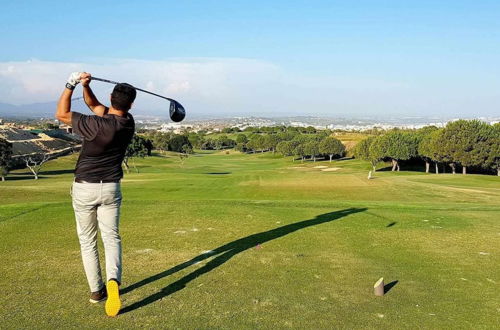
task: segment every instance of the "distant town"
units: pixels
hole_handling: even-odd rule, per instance
[[[232,117],[193,119],[188,119],[180,123],[175,123],[160,117],[154,117],[136,116],[136,125],[138,129],[171,132],[178,134],[185,132],[196,132],[203,131],[209,134],[220,132],[225,128],[237,128],[242,131],[249,127],[289,126],[294,127],[313,127],[318,130],[363,131],[375,129],[386,130],[395,128],[408,129],[417,129],[428,126],[444,127],[448,122],[463,118],[396,117],[392,118],[335,118],[308,116],[282,117],[269,118],[263,117]],[[44,117],[36,118],[21,118],[17,117],[11,118],[7,117],[3,119],[0,117],[0,128],[13,127],[24,129],[40,129],[40,127],[56,127],[70,132],[71,128],[51,118]],[[496,117],[473,117],[464,119],[478,119],[490,124],[500,122],[500,116]]]
[[[426,118],[422,117],[390,118],[381,119],[373,118],[331,118],[307,116],[297,117],[279,117],[275,118],[251,117],[213,118],[186,120],[180,123],[174,123],[162,118],[142,117],[137,115],[136,122],[137,130],[167,132],[178,134],[203,132],[207,134],[216,134],[228,128],[236,128],[242,131],[250,127],[291,126],[296,127],[312,127],[318,130],[323,130],[360,132],[370,130],[387,130],[395,128],[410,129],[416,129],[431,125],[438,127],[444,127],[447,122],[454,121],[454,118]],[[61,155],[79,150],[81,142],[79,137],[73,134],[72,128],[51,118],[22,118],[17,117],[9,119],[0,119],[0,137],[13,144],[13,157],[18,159],[19,166],[23,161],[22,156],[42,152]],[[478,119],[491,124],[499,122],[500,117],[482,117]]]
[[[138,117],[136,121],[139,128],[147,130],[152,130],[167,131],[176,133],[205,131],[208,133],[212,132],[216,133],[221,131],[225,128],[238,128],[242,131],[249,127],[289,126],[296,127],[313,127],[318,130],[363,131],[375,129],[386,130],[395,128],[410,129],[416,129],[428,126],[444,127],[449,122],[460,118],[430,118],[420,117],[386,118],[382,119],[372,118],[335,118],[304,116],[299,117],[278,117],[274,118],[256,117],[239,117],[187,120],[181,123],[174,123],[158,118],[142,118]],[[493,124],[500,121],[500,116],[498,117],[482,117],[476,118],[488,123]]]

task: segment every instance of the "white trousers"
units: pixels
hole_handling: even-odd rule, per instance
[[[97,244],[97,233],[99,228],[105,251],[106,275],[107,280],[115,279],[121,284],[122,262],[122,257],[121,238],[119,234],[119,227],[120,207],[122,198],[120,186],[120,183],[80,183],[74,182],[72,188],[72,201],[75,214],[77,231],[81,249],[81,253],[85,272],[91,292],[99,291],[104,285],[101,274]]]

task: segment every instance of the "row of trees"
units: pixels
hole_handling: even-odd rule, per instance
[[[354,156],[370,162],[374,171],[381,161],[391,161],[393,171],[400,171],[401,161],[422,160],[425,164],[426,173],[430,171],[431,164],[434,163],[436,173],[439,173],[439,165],[449,166],[453,174],[460,165],[465,175],[470,167],[496,170],[500,176],[500,124],[491,125],[477,120],[459,120],[449,123],[444,129],[430,126],[417,130],[401,130],[397,129],[383,133],[379,131],[358,143],[354,150]],[[196,148],[207,150],[217,150],[233,148],[246,153],[265,152],[277,152],[284,156],[293,156],[293,160],[298,157],[302,160],[309,158],[314,161],[319,157],[328,157],[330,161],[335,157],[342,157],[346,152],[345,146],[328,131],[318,131],[307,128],[277,126],[250,130],[235,134],[234,139],[224,135],[210,136],[203,132],[178,135],[173,133],[150,132],[140,135],[135,135],[126,152],[124,165],[128,171],[129,160],[134,157],[143,157],[151,154],[152,149],[178,152],[182,160]],[[0,176],[3,181],[8,172],[12,156],[12,144],[0,138]],[[34,173],[35,179],[42,165],[49,158],[32,155],[26,159],[26,165]]]
[[[149,141],[154,149],[162,151],[168,151],[181,152],[189,148],[193,149],[193,146],[186,135],[179,135],[172,133],[168,133],[153,131],[154,132],[149,132],[143,135],[142,138],[147,141]]]
[[[252,152],[264,152],[266,151],[277,152],[285,156],[293,156],[293,160],[298,156],[302,161],[308,157],[314,161],[321,156],[328,156],[331,160],[335,157],[342,157],[345,153],[345,146],[337,139],[324,133],[316,134],[304,134],[291,131],[272,134],[261,135],[259,134],[251,135],[249,140],[245,143],[237,143],[237,149],[241,151]]]
[[[330,136],[331,131],[322,131],[318,132],[305,128],[302,129],[308,133],[301,133],[299,129],[293,127],[277,126],[260,128],[262,133],[251,132],[239,133],[230,138],[225,134],[213,136],[208,135],[204,132],[192,133],[181,135],[171,133],[155,132],[146,133],[145,137],[151,141],[155,149],[169,151],[183,152],[183,146],[205,150],[218,150],[235,148],[236,150],[249,153],[264,152],[277,152],[285,156],[292,156],[301,158],[303,160],[308,157],[314,161],[321,156],[328,156],[331,160],[335,157],[339,157],[345,155],[345,146],[337,139]]]
[[[421,129],[412,131],[394,130],[378,136],[371,136],[357,144],[354,150],[354,156],[370,162],[374,171],[379,162],[388,160],[392,162],[392,171],[400,170],[400,162],[415,159],[424,160],[426,172],[430,171],[431,162],[435,164],[435,173],[439,173],[439,164],[448,165],[454,175],[458,166],[462,166],[462,171],[465,175],[469,167],[481,168],[488,170],[496,170],[500,176],[500,124],[491,125],[478,120],[458,120],[447,124],[443,129],[432,126],[425,127]]]
[[[144,137],[151,141],[156,150],[166,151],[183,152],[187,149],[191,149],[195,148],[205,150],[218,150],[234,148],[239,140],[240,139],[235,140],[231,139],[226,135],[222,135],[211,137],[212,136],[207,136],[205,132],[183,134],[179,135],[174,133],[154,131],[156,132],[149,132],[144,134]],[[238,138],[242,137],[246,138],[246,136],[242,133],[238,134]]]
[[[331,163],[333,157],[342,157],[345,153],[345,147],[339,139],[329,136],[321,139],[322,140],[296,138],[290,141],[283,141],[277,144],[277,151],[284,156],[293,156],[293,161],[296,156],[301,158],[302,162],[308,155],[314,162],[318,156],[328,156]]]

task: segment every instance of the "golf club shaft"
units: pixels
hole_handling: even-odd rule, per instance
[[[175,100],[146,90],[138,88],[134,86],[135,89],[145,93],[153,95],[170,101],[175,101]],[[103,82],[105,82],[113,84],[120,84],[117,82],[101,78],[95,77],[91,77],[91,80],[95,80]]]

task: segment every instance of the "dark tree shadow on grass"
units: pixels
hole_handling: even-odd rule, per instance
[[[47,171],[42,170],[40,173],[40,174],[49,175],[58,175],[65,174],[74,173],[74,169],[65,169],[63,170],[45,170]]]
[[[10,172],[6,177],[6,181],[10,181],[27,180],[34,180],[34,175],[30,172]],[[39,180],[41,178],[40,174],[39,176]]]
[[[29,180],[34,180],[34,176],[33,173],[29,172],[11,172],[6,178],[6,180],[10,181]],[[38,174],[38,179],[45,179],[49,178],[46,176],[52,176],[66,174],[74,173],[74,169],[65,169],[63,170],[41,170]]]
[[[195,270],[189,274],[163,288],[158,292],[149,296],[122,309],[120,313],[121,315],[152,303],[183,289],[187,284],[202,275],[220,266],[237,254],[256,246],[284,236],[297,231],[301,229],[333,221],[347,216],[351,214],[362,212],[368,210],[365,208],[350,208],[342,210],[319,215],[314,218],[290,224],[267,231],[254,234],[234,241],[221,246],[209,252],[197,256],[190,260],[133,284],[121,290],[121,294],[125,294],[133,290],[173,274],[208,258],[216,257],[202,267]]]
[[[20,213],[7,217],[0,217],[0,222],[1,222],[17,218],[27,214],[35,212],[39,210],[47,207],[49,205],[41,205],[41,206],[31,209],[19,212]]]

